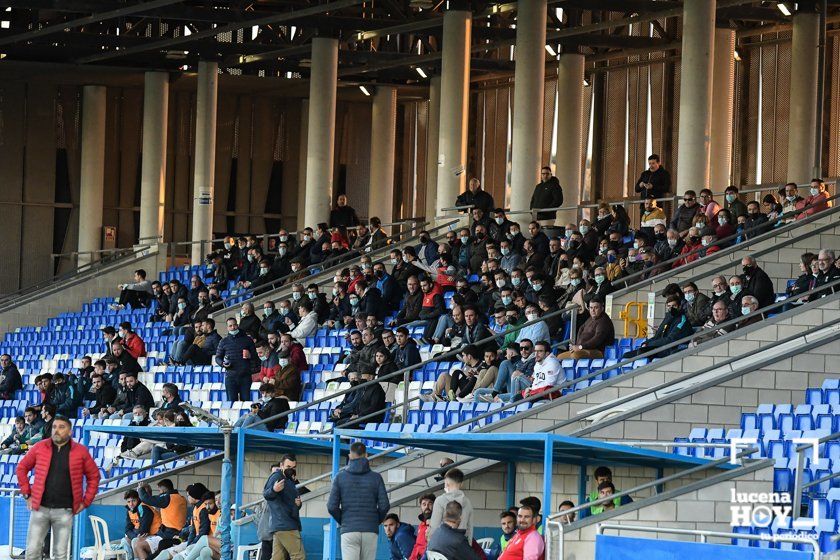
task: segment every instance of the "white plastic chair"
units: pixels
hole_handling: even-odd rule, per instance
[[[475,540],[483,550],[487,550],[492,549],[495,543],[495,539],[491,537],[483,538]]]
[[[256,551],[257,555],[253,556],[254,559],[259,558],[259,553],[261,549],[261,543],[258,543],[254,545],[242,545],[237,548],[236,560],[251,560],[252,556],[251,553]]]
[[[427,551],[426,554],[426,559],[429,560],[448,560],[447,557],[440,553],[432,551]]]
[[[90,558],[97,560],[105,560],[111,558],[118,559],[122,559],[126,558],[126,551],[122,549],[119,540],[111,543],[107,525],[104,519],[96,516],[89,517],[91,523],[95,542],[91,550]]]

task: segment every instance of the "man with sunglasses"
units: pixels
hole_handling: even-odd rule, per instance
[[[688,231],[692,226],[692,222],[694,218],[700,211],[700,207],[697,203],[696,193],[692,190],[687,190],[683,196],[683,204],[680,205],[675,212],[670,223],[670,227],[678,231],[683,238],[687,235]]]
[[[520,343],[512,342],[505,351],[506,359],[501,362],[495,384],[492,388],[479,389],[474,392],[474,399],[478,402],[492,402],[501,394],[511,392],[511,380],[521,376],[529,379],[533,374],[535,362],[535,358],[533,353],[534,345],[530,339],[524,339]]]

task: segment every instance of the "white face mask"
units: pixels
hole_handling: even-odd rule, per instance
[[[499,289],[503,288],[506,284],[506,280],[505,279],[501,279],[501,280],[496,281],[496,284]]]
[[[810,190],[810,194],[813,196],[817,196],[820,192],[818,188],[811,188]]]
[[[278,362],[281,368],[284,367],[285,367],[289,364],[289,360],[284,358],[280,358]]]
[[[727,219],[725,217],[721,216],[719,217],[718,218],[718,222],[721,226],[726,224],[727,223]]]
[[[498,218],[495,218],[495,222],[499,225],[502,225],[504,222],[504,218],[500,217],[496,217]]]
[[[675,239],[668,239],[667,241],[669,246],[671,247],[675,247],[677,243],[677,240]]]
[[[529,322],[538,319],[538,315],[533,313],[529,313],[531,314],[527,314],[526,317]]]
[[[399,261],[398,259],[391,259],[390,262],[390,264],[395,265],[397,265]]]
[[[278,253],[281,257],[286,255],[287,251],[287,249],[282,247],[278,249]]]

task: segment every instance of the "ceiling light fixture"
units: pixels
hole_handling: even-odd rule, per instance
[[[783,15],[787,16],[791,16],[792,14],[790,9],[787,5],[786,2],[779,2],[777,5],[778,9],[782,12]]]
[[[371,96],[371,94],[369,90],[363,85],[360,85],[359,88],[364,95],[367,96]]]
[[[416,67],[415,69],[418,74],[423,78],[425,79],[428,77],[422,67]]]
[[[545,50],[549,53],[550,56],[554,57],[558,56],[554,48],[550,45],[546,44],[545,46]]]

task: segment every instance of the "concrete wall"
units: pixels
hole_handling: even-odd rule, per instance
[[[60,287],[47,291],[39,298],[10,309],[0,314],[0,335],[20,327],[45,325],[48,319],[56,316],[61,313],[80,310],[83,304],[96,298],[112,296],[119,297],[118,283],[133,282],[133,271],[139,268],[146,269],[148,279],[153,280],[157,278],[158,273],[166,269],[167,259],[165,252],[154,249],[140,254],[136,258],[123,261],[105,267],[93,277],[88,276],[73,280]]]

